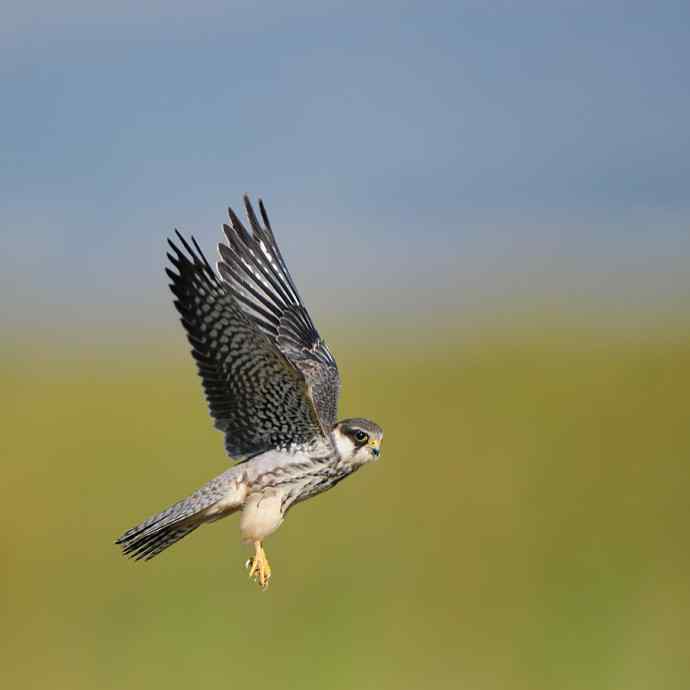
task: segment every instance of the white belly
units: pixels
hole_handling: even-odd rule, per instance
[[[281,508],[283,493],[269,489],[262,493],[251,494],[246,498],[240,520],[240,531],[243,542],[261,541],[274,532],[283,523],[283,516]]]

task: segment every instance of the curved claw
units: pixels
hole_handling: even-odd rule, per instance
[[[271,574],[271,569],[260,541],[254,542],[255,548],[255,557],[247,560],[245,566],[249,571],[249,577],[255,579],[263,591],[267,590]]]

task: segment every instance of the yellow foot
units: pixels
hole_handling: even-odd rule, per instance
[[[271,569],[260,541],[254,541],[255,551],[255,556],[247,561],[246,565],[249,570],[249,577],[254,578],[263,590],[267,590],[271,573]]]

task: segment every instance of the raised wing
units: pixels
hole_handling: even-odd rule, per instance
[[[168,257],[176,271],[165,269],[171,280],[170,287],[176,298],[175,304],[187,333],[202,381],[208,405],[216,427],[225,432],[226,450],[234,458],[242,460],[268,450],[309,446],[326,438],[307,390],[304,376],[249,319],[240,308],[227,287],[212,270],[196,241],[192,238],[193,247],[177,232],[183,251],[173,242],[168,241],[173,251]]]
[[[219,244],[220,260],[217,268],[230,291],[250,319],[305,376],[310,394],[324,429],[330,430],[336,422],[340,380],[335,359],[318,333],[308,312],[301,299],[275,240],[263,202],[259,201],[263,227],[259,222],[249,199],[246,195],[244,201],[252,232],[247,230],[232,209],[228,209],[231,223],[223,226],[229,245]]]

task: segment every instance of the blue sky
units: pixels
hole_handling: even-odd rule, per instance
[[[264,197],[287,256],[308,303],[322,309],[339,303],[347,313],[391,314],[400,300],[420,311],[451,309],[522,293],[575,295],[593,299],[671,301],[688,295],[690,251],[690,6],[686,3],[476,3],[357,2],[211,3],[125,2],[109,6],[75,0],[61,3],[26,2],[0,10],[0,76],[2,92],[0,143],[0,225],[5,253],[0,307],[9,321],[66,320],[106,323],[147,313],[153,322],[170,320],[162,263],[164,238],[174,226],[195,234],[211,254],[228,204],[238,206],[243,192]]]

